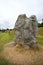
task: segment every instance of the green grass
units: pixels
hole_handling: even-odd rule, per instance
[[[40,27],[39,30],[39,35],[42,36],[43,36],[43,27]]]
[[[43,27],[41,27],[40,26],[39,30],[38,34],[39,32],[37,39],[39,44],[42,45],[43,45]]]
[[[37,36],[38,43],[41,45],[43,45],[43,36],[39,36],[38,38]]]
[[[10,31],[10,33],[6,32],[2,33],[4,32],[0,32],[0,54],[3,49],[5,44],[9,42],[13,41],[14,37],[14,31]],[[4,59],[1,55],[0,58],[0,65],[17,65],[9,62],[7,61],[9,60]]]
[[[14,31],[10,31],[10,33],[6,32],[2,33],[4,32],[0,32],[0,51],[3,49],[4,45],[5,44],[11,41],[13,41],[14,37]]]

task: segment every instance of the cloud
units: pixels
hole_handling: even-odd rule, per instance
[[[0,28],[8,28],[6,27],[13,28],[14,27],[16,20],[19,14],[21,14],[25,13],[28,17],[32,15],[36,15],[38,19],[38,21],[42,21],[41,20],[43,17],[43,0],[0,0]]]

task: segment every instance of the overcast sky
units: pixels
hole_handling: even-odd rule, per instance
[[[0,0],[0,28],[13,28],[15,24],[17,18],[19,14],[26,14],[28,17],[32,15],[36,15],[38,20],[38,21],[42,21],[41,20],[43,17],[43,0]]]

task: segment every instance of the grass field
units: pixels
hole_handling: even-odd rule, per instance
[[[9,42],[13,41],[14,37],[14,31],[10,31],[10,32],[11,33],[7,32],[2,33],[4,32],[0,32],[0,51],[3,49],[4,45],[5,44]]]
[[[7,32],[2,33],[4,32],[0,32],[0,53],[1,55],[1,51],[3,50],[5,44],[7,44],[9,42],[13,41],[14,37],[14,31],[10,31],[10,32],[11,33]],[[0,65],[15,65],[12,63],[8,62],[8,60],[4,59],[0,54]]]
[[[10,31],[10,33],[6,32],[2,33],[4,32],[0,32],[0,54],[3,49],[5,44],[7,44],[9,42],[13,41],[14,37],[14,31]],[[39,44],[42,45],[43,45],[43,27],[41,28],[39,28],[39,33],[37,39]],[[0,56],[0,65],[17,65],[15,64],[9,63],[7,60]]]
[[[42,45],[43,45],[43,27],[41,27],[40,26],[39,30],[38,34],[39,32],[37,39],[39,44]]]

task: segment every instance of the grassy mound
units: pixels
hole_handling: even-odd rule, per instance
[[[37,50],[31,49],[30,48],[28,49],[24,48],[19,45],[17,45],[14,47],[10,47],[10,45],[7,45],[4,49],[3,54],[5,58],[5,59],[10,60],[8,61],[18,65],[43,65],[43,46],[39,46],[39,50],[35,49]],[[6,50],[7,50],[7,51],[6,52]]]

